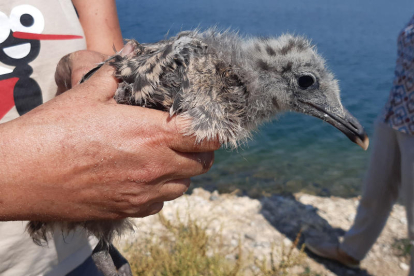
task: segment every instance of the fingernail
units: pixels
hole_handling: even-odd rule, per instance
[[[131,44],[133,43],[128,42],[123,48],[122,50],[121,48],[120,55],[123,57],[133,52],[134,48],[135,47]]]

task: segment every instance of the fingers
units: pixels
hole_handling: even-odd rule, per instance
[[[120,51],[120,55],[122,56],[126,56],[132,53],[136,48],[136,44],[134,42],[130,41],[123,47],[124,48]]]
[[[220,149],[221,145],[219,141],[217,140],[210,141],[204,140],[201,142],[196,142],[196,138],[193,136],[186,136],[182,134],[179,135],[182,135],[175,138],[177,139],[173,139],[169,141],[169,144],[170,148],[178,152],[184,152],[182,153],[189,152],[187,153],[194,152],[206,152],[215,151],[219,149]]]
[[[175,156],[174,161],[170,162],[169,168],[172,172],[168,175],[171,179],[182,178],[188,178],[203,174],[207,172],[212,166],[214,161],[214,151],[210,152],[194,153],[187,153],[175,152]]]
[[[59,95],[72,88],[71,79],[71,64],[70,55],[72,54],[67,54],[60,60],[56,68],[55,77],[55,81],[57,85],[57,91],[56,96]]]
[[[156,194],[152,191],[146,207],[141,207],[143,206],[142,202],[138,202],[142,197],[137,198],[138,201],[133,204],[138,207],[134,212],[133,208],[128,215],[134,217],[143,217],[155,214],[159,212],[163,207],[163,203],[166,201],[171,201],[176,199],[180,197],[187,191],[189,187],[191,182],[189,178],[185,179],[181,179],[169,181],[161,185],[161,187]]]
[[[115,112],[125,118],[128,118],[128,123],[124,121],[123,125],[130,124],[134,126],[134,128],[128,128],[137,130],[132,134],[136,137],[143,137],[145,132],[149,139],[152,136],[157,136],[161,137],[158,141],[158,145],[162,144],[167,146],[175,151],[192,153],[197,152],[211,152],[219,149],[221,145],[218,140],[204,141],[197,143],[195,136],[188,136],[184,134],[188,128],[189,122],[182,118],[175,116],[171,118],[167,112],[137,106],[121,105],[115,105],[119,109]]]
[[[103,54],[91,51],[84,50],[72,53],[65,56],[60,60],[57,66],[55,74],[55,81],[58,87],[57,95],[58,95],[70,89],[74,86],[78,84],[82,77],[88,72],[95,67],[100,63],[106,60],[108,56]]]
[[[118,82],[114,75],[114,70],[111,66],[107,65],[103,65],[102,67],[85,82],[75,87],[74,90],[87,95],[89,98],[93,98],[100,101],[106,101],[110,100],[112,101],[118,86]],[[81,78],[86,72],[82,71],[79,75]]]
[[[82,78],[86,74],[101,63],[107,60],[109,56],[90,51],[79,51],[71,54],[70,58],[72,63],[72,75],[71,84],[78,84]],[[103,65],[100,69],[95,72],[86,83],[100,92],[95,94],[100,100],[112,100],[118,84],[118,80],[114,76],[114,69],[108,65]],[[128,42],[120,52],[121,56],[129,55],[134,52],[137,46],[136,43]]]
[[[62,58],[59,62],[56,69],[55,76],[55,80],[58,87],[57,95],[61,94],[79,83],[83,76],[99,64],[107,60],[109,56],[94,51],[82,50],[67,55]],[[131,54],[135,50],[137,46],[134,42],[128,42],[120,52],[121,55],[124,56]]]
[[[156,202],[151,204],[146,208],[137,212],[131,214],[130,217],[138,217],[136,218],[144,217],[156,214],[161,211],[164,205],[164,202]]]
[[[157,201],[161,200],[164,201],[171,201],[176,199],[182,196],[188,189],[191,183],[190,177],[185,179],[182,179],[169,181],[162,184],[161,188],[159,191],[160,196],[161,197],[157,198]]]
[[[96,67],[100,63],[104,62],[109,56],[99,53],[91,51],[85,51],[79,51],[72,53],[70,57],[72,65],[72,73],[71,78],[72,86],[78,84],[83,76],[92,69]]]
[[[174,116],[173,118],[169,118],[168,127],[168,131],[172,134],[175,139],[170,139],[168,144],[170,148],[176,151],[181,152],[209,152],[217,150],[222,146],[218,140],[204,140],[200,142],[196,142],[196,137],[193,135],[190,136],[185,134],[191,123],[188,119],[184,119],[178,116]]]

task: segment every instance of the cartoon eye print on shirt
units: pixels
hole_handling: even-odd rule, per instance
[[[0,11],[0,120],[15,105],[20,116],[43,103],[42,92],[36,81],[30,78],[33,70],[29,63],[38,57],[41,47],[41,40],[56,40],[79,39],[83,38],[82,36],[72,35],[48,34],[42,34],[46,24],[53,24],[53,22],[46,22],[43,14],[39,9],[31,5],[26,4],[17,6],[12,9],[9,16]],[[1,63],[15,67],[14,70],[2,67]]]
[[[14,32],[20,32],[35,33],[40,34],[44,29],[45,23],[43,15],[38,9],[30,5],[21,5],[13,8],[10,14],[11,30]]]
[[[17,66],[20,64],[26,64],[34,60],[38,55],[40,48],[40,42],[38,41],[42,38],[37,38],[36,35],[40,35],[44,29],[45,25],[44,17],[40,10],[30,5],[19,5],[12,9],[8,18],[3,12],[0,16],[0,20],[4,23],[0,25],[0,47],[2,54],[0,51],[0,61],[8,65]]]
[[[10,28],[13,33],[28,33],[39,34],[43,31],[45,24],[44,18],[41,12],[36,8],[30,5],[21,5],[12,9],[9,19],[10,23]],[[10,57],[16,59],[20,59],[26,56],[30,53],[31,43],[25,43],[19,45],[8,48],[3,49],[6,54]]]
[[[10,25],[9,20],[6,14],[0,12],[0,43],[3,43],[8,37],[10,33]]]

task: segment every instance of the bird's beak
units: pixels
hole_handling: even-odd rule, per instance
[[[365,131],[361,125],[356,118],[351,115],[348,111],[344,109],[344,115],[338,115],[332,112],[328,111],[323,107],[313,103],[303,101],[299,101],[301,102],[309,107],[308,111],[312,116],[317,117],[327,122],[335,127],[345,134],[351,141],[359,145],[365,150],[367,150],[369,143],[369,139]]]

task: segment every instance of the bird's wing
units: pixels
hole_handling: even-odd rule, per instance
[[[187,85],[186,68],[194,56],[200,56],[207,46],[195,37],[183,36],[172,39],[153,44],[139,44],[135,42],[135,49],[134,54],[123,57],[119,55],[115,56],[110,64],[116,68],[115,76],[121,80],[115,99],[120,103],[143,106],[165,110],[169,110],[182,87]]]
[[[116,69],[116,77],[122,80],[117,91],[115,98],[118,103],[143,106],[170,112],[170,116],[177,114],[189,119],[192,123],[186,134],[196,136],[198,141],[215,139],[217,136],[222,143],[229,143],[236,146],[238,142],[249,136],[248,132],[242,127],[246,104],[246,91],[245,86],[229,64],[219,57],[214,47],[208,45],[191,33],[182,35],[159,44],[138,45],[134,55],[123,57],[115,57],[111,63]]]

